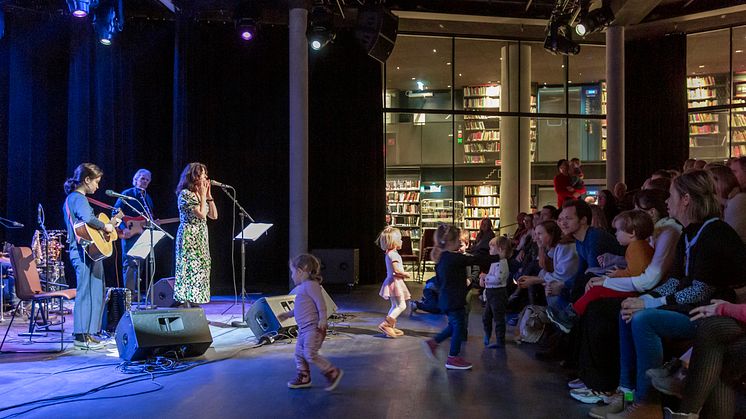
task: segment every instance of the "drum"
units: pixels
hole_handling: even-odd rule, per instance
[[[105,298],[103,315],[102,320],[102,329],[111,333],[115,332],[117,325],[126,312],[130,310],[132,299],[130,290],[126,288],[107,288],[106,298]]]
[[[41,231],[36,230],[32,239],[32,248],[37,266],[44,267],[49,263],[52,265],[62,261],[62,255],[67,232],[64,230],[47,230],[46,238]]]

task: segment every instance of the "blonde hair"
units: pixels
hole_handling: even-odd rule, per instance
[[[323,279],[320,273],[321,268],[321,264],[319,260],[313,255],[309,254],[300,254],[289,261],[289,266],[296,270],[301,270],[307,272],[309,275],[310,279],[321,283]]]
[[[376,242],[383,251],[386,251],[393,248],[400,247],[402,244],[402,236],[400,231],[398,228],[387,226],[381,232],[376,240]]]
[[[675,178],[672,185],[682,197],[687,194],[689,195],[690,203],[686,210],[686,215],[690,223],[694,223],[701,222],[713,217],[721,217],[721,206],[717,199],[715,192],[715,185],[712,176],[706,171],[697,169],[693,169]]]
[[[618,214],[613,220],[612,225],[625,232],[630,234],[634,233],[636,239],[640,240],[644,240],[651,236],[654,230],[654,224],[651,216],[645,211],[638,209],[633,209]]]
[[[497,236],[490,240],[489,245],[505,251],[505,257],[510,258],[513,253],[513,244],[512,240],[505,236]]]
[[[450,243],[459,243],[461,230],[455,226],[444,224],[440,224],[436,230],[434,236],[435,243],[431,255],[431,260],[437,263],[442,253]]]

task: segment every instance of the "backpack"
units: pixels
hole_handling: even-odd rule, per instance
[[[546,314],[546,307],[535,305],[528,305],[520,312],[517,328],[519,332],[519,340],[528,343],[535,343],[539,341],[544,331],[546,325],[549,321]]]

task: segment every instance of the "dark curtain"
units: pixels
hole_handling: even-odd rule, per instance
[[[660,169],[681,169],[682,164],[688,157],[688,137],[686,83],[686,36],[682,34],[672,34],[652,39],[629,40],[625,44],[625,114],[626,118],[625,131],[625,153],[626,183],[630,189],[639,188],[654,171]]]
[[[336,42],[319,51],[310,51],[309,144],[310,177],[309,182],[309,248],[360,248],[360,279],[362,283],[380,282],[385,275],[382,252],[374,244],[377,235],[384,226],[385,202],[385,165],[383,149],[382,86],[382,65],[366,55],[351,33],[339,33]]]

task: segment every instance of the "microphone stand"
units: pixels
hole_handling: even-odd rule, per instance
[[[148,229],[150,236],[150,250],[148,256],[148,265],[153,269],[150,269],[148,281],[148,290],[150,290],[151,297],[150,302],[152,306],[154,303],[154,290],[152,286],[152,282],[154,274],[154,247],[153,230],[156,228],[161,231],[164,235],[172,240],[175,238],[157,224],[146,214],[140,211],[128,202],[128,199],[122,199],[120,200],[136,213],[141,216],[146,220],[146,228]],[[138,269],[138,290],[139,288],[139,267]],[[139,296],[138,294],[138,308],[139,306]],[[147,296],[146,298],[146,305],[147,303]],[[135,198],[131,198],[136,200]]]
[[[0,272],[0,322],[4,322],[4,302],[3,297],[4,299],[4,293],[3,289],[5,288],[2,281],[2,272]],[[0,226],[4,227],[8,229],[17,228],[22,228],[23,226],[21,224],[3,217],[0,217]]]
[[[248,212],[239,204],[235,196],[235,189],[227,184],[223,186],[220,186],[226,195],[232,200],[234,204],[239,210],[239,216],[241,220],[241,296],[242,316],[240,321],[232,321],[230,326],[241,328],[247,328],[248,324],[245,320],[245,303],[246,299],[245,280],[245,241],[244,236],[245,220],[247,217],[251,223],[255,222]],[[234,192],[232,196],[226,189],[229,188]]]

